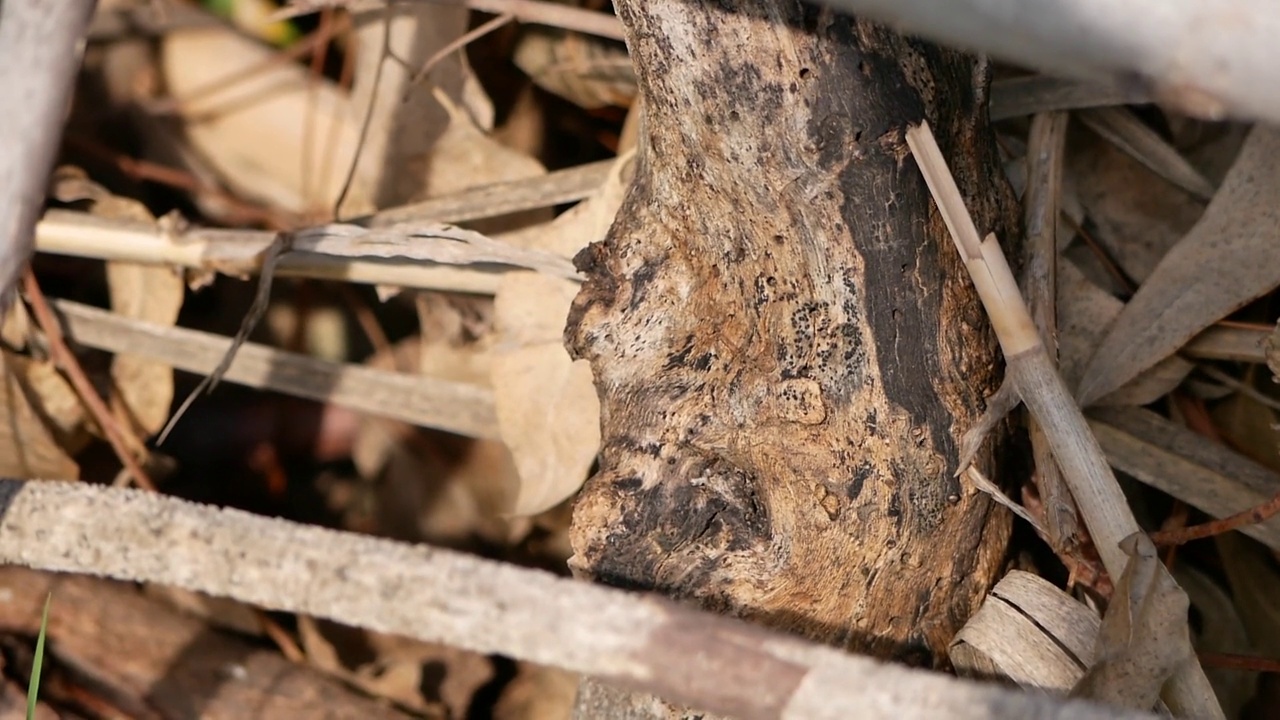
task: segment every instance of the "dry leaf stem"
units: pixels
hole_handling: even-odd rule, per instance
[[[1120,545],[1126,538],[1142,532],[1088,425],[1049,357],[994,234],[981,239],[927,123],[908,129],[906,139],[926,180],[990,318],[1007,361],[1007,380],[1041,426],[1111,578],[1121,578],[1130,560]],[[1224,717],[1200,665],[1193,660],[1184,664],[1167,682],[1165,699],[1180,716],[1204,718]]]
[[[932,720],[941,717],[968,720],[996,717],[1071,720],[1135,719],[1153,716],[880,663],[655,597],[634,594],[450,551],[395,542],[200,505],[154,494],[80,484],[0,480],[0,562],[170,585],[286,611],[579,672],[705,710],[751,720],[800,719]]]
[[[24,275],[24,290],[34,316],[47,340],[50,354],[55,363],[65,374],[87,409],[96,421],[117,456],[139,487],[154,492],[157,488],[135,458],[133,448],[145,448],[143,442],[134,436],[129,443],[124,439],[127,431],[122,428],[97,392],[78,361],[65,342],[60,323],[42,292],[33,272],[29,268]]]

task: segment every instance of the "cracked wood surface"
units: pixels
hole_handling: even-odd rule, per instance
[[[1014,238],[1013,200],[1001,175],[985,115],[986,72],[973,59],[815,8],[766,0],[714,4],[676,0],[618,1],[646,107],[646,129],[634,185],[607,239],[584,250],[576,261],[588,279],[571,312],[566,340],[574,355],[591,360],[602,405],[603,444],[600,469],[581,493],[574,520],[572,566],[579,575],[617,586],[652,590],[836,646],[919,665],[945,665],[945,646],[997,577],[1007,546],[1009,519],[956,480],[957,438],[972,424],[998,376],[996,343],[903,139],[906,126],[924,118],[933,124],[979,224]],[[978,466],[992,470],[989,450]]]

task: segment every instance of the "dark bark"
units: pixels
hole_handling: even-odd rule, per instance
[[[974,59],[824,10],[785,1],[618,0],[647,111],[635,183],[607,239],[585,250],[576,261],[589,278],[572,310],[566,337],[572,352],[591,361],[601,399],[604,438],[600,471],[583,490],[575,515],[573,568],[580,575],[617,586],[652,590],[851,650],[925,666],[945,664],[945,646],[992,584],[1005,556],[1009,526],[1006,516],[956,480],[957,438],[971,425],[997,378],[998,351],[987,321],[903,139],[908,123],[930,120],[982,230],[1012,240],[1011,197],[1001,175],[985,113],[987,77]]]

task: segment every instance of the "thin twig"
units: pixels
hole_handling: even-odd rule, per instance
[[[117,456],[139,487],[154,492],[157,488],[138,462],[125,438],[126,431],[122,429],[88,378],[75,356],[66,344],[59,321],[54,314],[40,288],[34,273],[28,268],[24,275],[24,290],[34,316],[47,339],[51,356],[56,364],[65,374],[87,409],[97,422]],[[133,447],[145,448],[141,440],[133,438]]]
[[[392,372],[362,365],[336,363],[246,342],[236,354],[224,380],[248,387],[269,390],[342,407],[373,416],[380,416],[472,437],[498,438],[498,431],[492,391],[482,387],[420,375]],[[171,365],[176,369],[203,375],[212,372],[229,348],[230,338],[201,331],[150,323],[64,300],[53,301],[65,322],[67,336],[80,345],[120,354],[128,354]]]
[[[1280,674],[1280,660],[1253,656],[1205,651],[1201,651],[1197,653],[1204,665],[1220,668]]]
[[[1157,545],[1166,546],[1182,545],[1189,542],[1214,536],[1264,522],[1280,513],[1280,491],[1263,503],[1227,517],[1211,520],[1204,523],[1180,528],[1159,531],[1151,534],[1152,541]]]
[[[156,444],[161,445],[194,401],[202,394],[213,391],[231,366],[237,352],[246,341],[268,309],[276,267],[281,256],[289,252],[291,241],[289,235],[281,234],[271,243],[264,256],[254,299],[237,332],[217,366],[201,380],[172,415],[157,437]]]
[[[514,15],[508,13],[500,15],[489,20],[446,44],[430,57],[410,80],[410,85],[415,85],[423,81],[438,64],[454,52],[465,47],[472,42],[510,23],[515,19]]]

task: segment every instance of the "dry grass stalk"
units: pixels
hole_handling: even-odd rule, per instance
[[[981,239],[927,123],[907,130],[907,140],[992,322],[1007,362],[1007,382],[1042,428],[1106,568],[1112,578],[1122,578],[1130,560],[1120,543],[1142,532],[1088,425],[1049,357],[994,234]],[[1189,661],[1167,681],[1165,699],[1178,715],[1205,718],[1224,716],[1198,662]]]
[[[347,364],[335,363],[247,342],[240,347],[223,377],[226,381],[260,389],[266,389],[327,403],[374,415],[480,438],[498,438],[498,432],[491,391],[477,386]],[[99,309],[67,301],[55,301],[55,306],[65,322],[70,339],[81,345],[116,353],[124,353],[168,363],[174,368],[202,375],[211,373],[229,350],[232,340],[215,334],[134,320]]]

